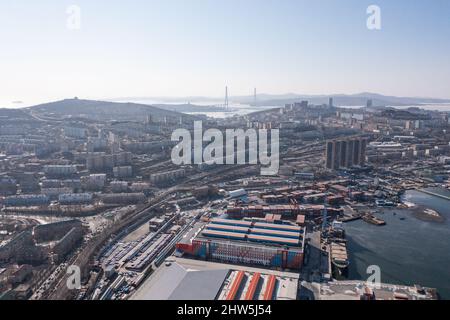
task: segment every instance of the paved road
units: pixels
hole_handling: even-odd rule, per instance
[[[306,256],[307,263],[303,266],[302,271],[302,278],[307,281],[318,280],[320,281],[320,273],[322,270],[322,255],[321,246],[320,239],[321,241],[320,231],[315,231],[308,234],[309,240],[307,248],[307,258]]]

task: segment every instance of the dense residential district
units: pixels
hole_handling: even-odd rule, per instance
[[[356,276],[351,270],[358,252],[352,250],[346,226],[358,223],[375,235],[389,227],[391,220],[400,225],[415,220],[438,224],[445,220],[443,212],[409,201],[405,194],[412,190],[424,195],[448,200],[450,160],[450,119],[448,113],[422,110],[418,107],[398,109],[375,105],[369,100],[366,107],[348,109],[334,106],[332,97],[329,104],[315,105],[302,101],[277,108],[224,118],[190,115],[143,105],[103,103],[76,98],[29,108],[0,110],[0,299],[69,299],[92,300],[154,299],[243,300],[379,300],[439,300],[441,291],[437,288],[403,279],[384,281],[383,266],[379,266],[381,283],[371,281],[376,275],[378,261],[366,261],[373,271]],[[202,129],[279,129],[280,142],[278,175],[261,175],[261,164],[174,164],[171,158],[172,149],[178,143],[170,138],[174,130],[181,128],[193,131],[195,121],[202,121]],[[74,278],[78,269],[80,278],[79,286]]]

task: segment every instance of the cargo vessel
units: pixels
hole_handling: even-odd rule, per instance
[[[332,242],[330,246],[331,260],[333,267],[334,278],[338,279],[347,278],[348,274],[349,259],[347,251],[346,242],[342,241],[343,242]]]

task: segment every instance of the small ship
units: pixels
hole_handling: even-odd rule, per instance
[[[362,218],[363,220],[368,223],[379,226],[382,226],[386,225],[386,222],[383,220],[374,216],[374,215],[367,213],[362,216]]]

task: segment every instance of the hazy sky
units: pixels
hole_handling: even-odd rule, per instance
[[[424,96],[450,98],[450,0],[161,0],[96,1],[88,0],[0,0],[0,107],[19,100],[26,104],[77,96],[84,98],[108,98],[138,96],[222,96],[226,83],[232,95],[251,94],[254,87],[264,93],[285,93],[290,92],[310,94],[354,93],[366,91],[405,96]],[[370,30],[366,27],[367,7],[376,3],[381,9],[381,30]],[[67,26],[68,15],[66,11],[69,5],[78,5],[81,10],[81,30],[70,30]]]

